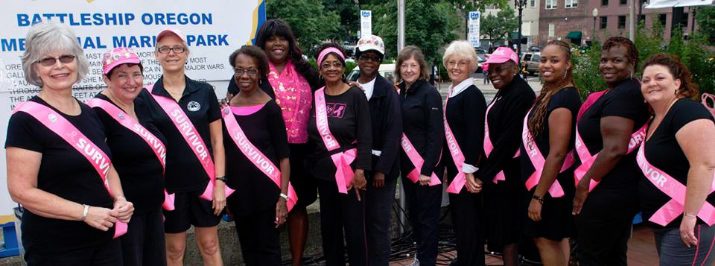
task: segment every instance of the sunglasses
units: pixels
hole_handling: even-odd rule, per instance
[[[76,57],[73,55],[62,55],[58,57],[48,57],[41,59],[35,62],[40,64],[43,66],[49,67],[54,65],[59,61],[64,64],[68,64],[73,62],[74,61]]]

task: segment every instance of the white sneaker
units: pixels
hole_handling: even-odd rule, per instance
[[[420,266],[420,264],[419,260],[415,257],[413,261],[410,265],[411,266]]]

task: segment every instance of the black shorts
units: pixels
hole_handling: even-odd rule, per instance
[[[175,192],[175,210],[171,211],[164,211],[165,220],[164,223],[164,229],[165,233],[181,233],[187,231],[192,225],[196,227],[211,227],[216,226],[220,222],[221,216],[217,216],[213,214],[212,203],[199,197],[203,191],[195,191],[191,192]]]
[[[52,252],[47,252],[44,250],[26,250],[25,258],[27,265],[36,266],[34,265],[43,266],[45,265],[50,266],[94,265],[109,266],[123,266],[121,245],[119,239],[113,239],[95,246],[78,248],[70,250],[61,254],[57,254]]]

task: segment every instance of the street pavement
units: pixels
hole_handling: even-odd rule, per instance
[[[495,89],[491,83],[487,84],[484,84],[483,77],[483,73],[474,73],[471,77],[475,79],[475,85],[480,89],[483,94],[485,98],[488,104],[494,97],[498,90]],[[534,91],[538,94],[541,88],[541,84],[538,77],[530,76],[526,79],[528,83]],[[450,82],[439,82],[436,87],[444,99],[446,99]]]

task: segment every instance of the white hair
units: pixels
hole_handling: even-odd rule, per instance
[[[73,30],[65,24],[59,23],[52,21],[43,21],[32,26],[28,32],[26,38],[26,48],[22,58],[22,65],[25,78],[28,83],[42,87],[43,83],[33,67],[34,63],[44,58],[50,53],[57,51],[62,51],[75,56],[78,64],[78,77],[77,82],[83,79],[89,71],[89,63],[83,51]]]
[[[455,40],[449,44],[449,45],[446,49],[442,59],[444,67],[447,68],[447,61],[453,58],[459,60],[465,59],[469,61],[469,67],[472,72],[476,71],[478,62],[477,55],[473,47],[468,41],[464,40]]]

